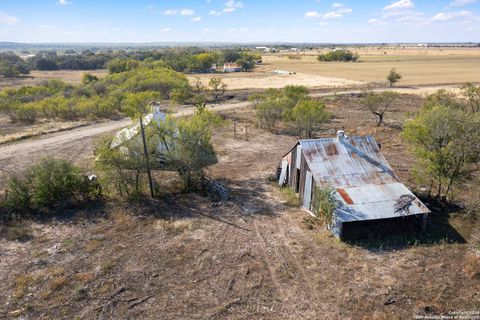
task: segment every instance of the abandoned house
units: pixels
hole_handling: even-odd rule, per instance
[[[315,209],[315,188],[330,188],[334,190],[335,205],[329,229],[338,238],[356,238],[363,237],[373,230],[380,231],[384,229],[402,229],[397,226],[407,224],[416,228],[420,227],[425,230],[429,211],[427,207],[404,185],[400,181],[381,153],[378,145],[372,136],[354,137],[347,137],[343,131],[338,131],[336,138],[331,138],[308,140],[301,140],[283,157],[279,166],[278,175],[280,185],[289,187],[299,195],[303,208],[312,214]]]
[[[226,72],[241,72],[242,70],[240,66],[239,66],[235,63],[230,63],[226,62],[225,64],[224,62],[223,71]]]

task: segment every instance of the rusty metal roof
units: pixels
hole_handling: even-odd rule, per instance
[[[343,222],[348,221],[382,219],[430,212],[413,194],[408,188],[401,183],[391,167],[381,153],[378,145],[372,136],[354,137],[347,138],[342,131],[336,138],[330,138],[310,140],[300,140],[299,143],[309,168],[317,185],[321,187],[331,186],[337,190],[336,197],[339,204],[336,211],[337,219]],[[397,210],[398,204],[402,196],[410,196],[412,200],[405,210]]]

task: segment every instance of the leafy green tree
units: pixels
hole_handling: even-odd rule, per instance
[[[6,78],[11,78],[16,77],[22,74],[29,74],[30,70],[27,64],[23,59],[12,52],[2,52],[0,55],[0,75],[2,75]]]
[[[313,137],[313,132],[320,129],[324,123],[325,123],[329,120],[331,116],[329,112],[327,111],[324,103],[317,100],[308,99],[299,101],[295,107],[291,110],[287,112],[285,116],[294,127],[296,132],[301,138],[308,139]]]
[[[255,94],[249,97],[249,100],[254,102],[256,109],[256,114],[258,122],[260,126],[269,130],[274,130],[279,122],[286,119],[284,119],[285,114],[295,107],[300,100],[308,98],[308,89],[302,86],[287,86],[282,89],[269,89],[264,92]]]
[[[447,198],[454,186],[462,184],[474,171],[478,170],[478,163],[480,159],[480,117],[478,113],[473,115],[462,110],[439,104],[424,107],[416,118],[406,124],[402,136],[409,144],[411,149],[418,159],[417,173],[420,180],[430,184],[430,189],[436,190],[435,197]]]
[[[69,162],[65,160],[50,158],[45,158],[25,170],[10,177],[7,182],[5,204],[8,210],[15,214],[29,215],[34,210],[54,209],[67,202],[74,202],[80,200],[84,200],[94,195],[98,196],[99,190],[94,190],[94,185],[89,182],[80,168],[73,165]]]
[[[348,50],[335,50],[324,54],[320,54],[317,58],[317,60],[321,61],[332,62],[330,61],[347,62],[354,62],[358,60],[359,59],[359,55]]]
[[[387,76],[387,80],[389,81],[389,86],[391,87],[395,84],[402,78],[401,74],[396,71],[396,68],[392,68]]]
[[[35,60],[34,68],[38,70],[45,71],[58,70],[58,65],[56,61],[52,58],[40,58]]]
[[[221,78],[217,77],[212,77],[214,78],[211,78],[208,85],[208,90],[209,88],[212,98],[213,102],[217,103],[223,100],[224,98],[227,87],[227,85],[223,82]]]
[[[239,59],[235,62],[242,70],[243,71],[252,71],[255,67],[255,61],[246,59],[247,58],[243,58]]]
[[[212,129],[222,124],[222,120],[213,112],[206,110],[200,113],[198,113],[191,118],[178,120],[175,134],[170,149],[167,153],[167,160],[179,173],[184,182],[185,189],[196,188],[203,171],[204,167],[214,164],[218,161],[213,147],[211,141]]]
[[[381,126],[384,121],[385,114],[391,106],[400,96],[396,93],[391,91],[387,91],[378,93],[370,92],[363,92],[363,96],[361,102],[377,119],[377,127]]]
[[[462,87],[462,93],[465,98],[470,111],[473,113],[477,113],[480,112],[480,85],[476,86],[470,83],[468,83],[463,86]]]
[[[452,92],[448,91],[444,89],[441,89],[427,96],[426,100],[424,104],[424,109],[429,109],[439,105],[451,108],[458,109],[464,108],[458,99],[457,95]]]
[[[190,60],[189,66],[192,71],[204,71],[209,70],[212,66],[217,60],[218,59],[218,55],[213,53],[200,53],[200,54],[193,56]]]
[[[267,129],[271,131],[275,129],[277,125],[283,118],[284,113],[291,108],[291,100],[283,98],[277,99],[270,99],[259,103],[256,107],[256,115],[258,122],[260,126]]]
[[[101,138],[95,142],[95,154],[96,158],[95,167],[99,175],[100,182],[104,188],[104,190],[110,194],[135,200],[139,198],[146,193],[147,187],[147,163],[144,155],[143,146],[140,140],[134,139],[125,142],[122,146],[124,148],[111,148],[111,137],[107,136]],[[147,150],[153,155],[155,148],[151,140],[147,140]],[[149,157],[150,165],[152,168],[156,165],[154,157]]]
[[[82,77],[82,84],[86,85],[99,80],[100,79],[96,76],[89,73],[84,73]]]
[[[283,88],[283,92],[286,97],[293,100],[297,102],[300,100],[308,98],[309,90],[307,87],[299,85],[290,85]]]
[[[13,65],[10,64],[3,61],[1,61],[0,64],[0,75],[1,75],[6,78],[12,78],[17,77],[20,75],[20,71]]]
[[[107,63],[107,68],[109,72],[109,74],[120,73],[132,70],[139,66],[139,62],[135,60],[131,59],[122,59],[118,58],[112,60]]]
[[[126,94],[122,102],[122,109],[124,113],[134,119],[138,119],[140,116],[150,112],[150,103],[155,101],[159,99],[160,95],[156,92],[152,91],[146,91],[144,92],[140,92],[130,93]]]

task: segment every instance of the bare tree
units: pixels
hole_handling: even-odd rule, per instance
[[[377,118],[377,124],[378,128],[384,121],[384,116],[387,111],[393,103],[393,102],[399,98],[399,94],[391,91],[387,91],[379,93],[369,92],[367,91],[363,93],[363,97],[361,101],[362,104],[367,107],[370,112]]]

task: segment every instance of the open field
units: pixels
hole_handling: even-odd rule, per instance
[[[29,85],[40,85],[43,81],[51,79],[57,79],[73,84],[79,84],[81,81],[84,73],[90,73],[99,77],[107,75],[107,70],[82,70],[78,71],[74,70],[43,71],[34,70],[28,75],[20,78],[10,79],[0,78],[0,90],[5,88],[12,87],[19,87]]]
[[[280,88],[286,85],[304,85],[311,88],[345,88],[374,83],[386,85],[386,75],[394,66],[403,76],[398,86],[414,86],[460,84],[467,82],[480,82],[480,49],[448,49],[436,50],[424,49],[427,53],[420,49],[396,50],[393,56],[393,49],[377,49],[373,48],[363,49],[355,48],[351,50],[360,52],[360,61],[355,63],[329,62],[320,62],[316,60],[316,52],[308,52],[304,55],[298,54],[302,59],[289,59],[287,54],[271,54],[263,56],[263,63],[252,73],[223,74],[198,76],[205,84],[212,76],[217,76],[223,79],[230,89],[262,89],[270,87]],[[297,73],[293,75],[275,75],[271,72],[276,69],[285,70]],[[189,76],[193,81],[196,76]],[[387,52],[386,56],[383,52]]]
[[[468,219],[439,210],[432,214],[429,238],[434,244],[419,239],[418,244],[397,243],[385,246],[361,244],[350,245],[336,241],[321,223],[312,223],[305,212],[288,204],[285,196],[271,180],[281,156],[295,143],[296,139],[280,130],[274,134],[255,127],[254,111],[250,108],[222,111],[225,117],[237,123],[238,137],[234,138],[231,126],[214,133],[213,141],[220,162],[208,170],[209,175],[225,182],[232,190],[231,200],[219,202],[197,194],[180,194],[136,204],[99,202],[78,210],[66,209],[62,217],[53,221],[46,219],[29,223],[33,239],[21,243],[0,238],[0,318],[57,319],[133,319],[353,319],[411,319],[416,315],[438,315],[453,310],[475,310],[480,303],[480,259],[471,248],[473,225]],[[327,106],[335,118],[320,132],[319,136],[332,136],[340,128],[353,135],[372,134],[382,146],[383,153],[400,178],[409,187],[418,188],[413,179],[411,168],[413,161],[399,135],[401,126],[410,113],[415,112],[424,100],[416,95],[403,95],[386,116],[386,126],[376,128],[370,114],[361,108],[354,97],[326,98]],[[91,160],[91,137],[60,142],[47,152],[67,156],[74,152],[79,163]],[[477,177],[464,187],[463,197],[472,197],[479,182]],[[1,164],[10,165],[20,160],[13,154]],[[248,126],[248,142],[244,138],[244,126]]]

